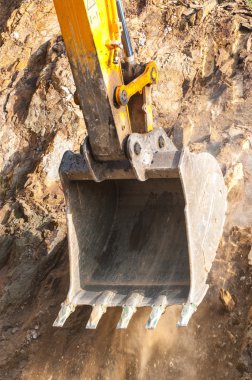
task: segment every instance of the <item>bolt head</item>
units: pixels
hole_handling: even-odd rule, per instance
[[[158,140],[158,145],[160,149],[164,148],[165,145],[165,141],[163,136],[160,136]]]
[[[119,95],[121,105],[125,106],[126,104],[127,106],[128,100],[128,95],[126,91],[127,90],[122,90]]]
[[[134,151],[136,155],[139,155],[141,153],[141,149],[142,149],[140,144],[137,142],[134,144]]]

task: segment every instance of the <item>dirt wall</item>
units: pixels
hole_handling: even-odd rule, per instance
[[[52,0],[25,0],[21,1],[0,2],[1,29],[0,48],[0,139],[0,313],[0,379],[58,379],[170,379],[187,380],[252,378],[251,345],[251,295],[252,167],[251,145],[252,141],[252,55],[251,51],[252,11],[245,1],[130,1],[125,2],[126,14],[134,49],[139,62],[156,59],[160,72],[160,82],[153,91],[154,115],[156,126],[164,127],[179,148],[186,145],[194,152],[207,151],[216,157],[222,168],[228,190],[228,212],[223,236],[209,280],[210,290],[187,329],[176,329],[175,325],[180,311],[178,307],[169,308],[154,331],[145,331],[144,326],[150,310],[137,311],[126,331],[114,330],[121,310],[110,309],[102,319],[96,331],[87,331],[85,327],[91,308],[79,307],[62,329],[52,328],[52,324],[67,293],[69,277],[63,193],[58,178],[58,166],[63,152],[68,149],[77,151],[86,132],[81,112],[73,99],[75,88],[53,6]],[[218,298],[221,287],[230,292],[234,301],[233,310],[226,310]]]

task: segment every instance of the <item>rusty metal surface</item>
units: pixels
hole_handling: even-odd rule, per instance
[[[90,321],[90,328],[98,323],[103,311],[110,306],[123,306],[121,319],[118,323],[118,328],[126,328],[137,307],[152,306],[152,311],[145,328],[155,328],[162,314],[168,306],[175,304],[184,304],[178,325],[185,326],[208,290],[207,277],[221,237],[226,207],[226,191],[222,174],[217,161],[209,153],[193,154],[186,149],[179,153],[163,130],[158,129],[146,135],[132,134],[128,141],[128,153],[133,170],[123,170],[121,162],[117,168],[109,163],[104,163],[104,168],[97,167],[90,157],[86,146],[86,161],[81,161],[80,156],[69,152],[64,156],[61,167],[61,171],[67,206],[67,214],[71,281],[67,301],[72,305],[88,305],[97,306]],[[140,150],[135,147],[136,143],[142,146]],[[75,161],[79,164],[76,170]]]

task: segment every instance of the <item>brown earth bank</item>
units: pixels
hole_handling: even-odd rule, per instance
[[[169,307],[155,331],[146,331],[144,327],[150,310],[139,310],[134,316],[127,331],[114,330],[120,315],[120,309],[109,309],[95,331],[86,330],[85,326],[90,314],[90,307],[78,307],[62,329],[53,328],[52,324],[67,293],[69,279],[64,200],[58,176],[58,167],[63,153],[69,149],[77,151],[86,132],[81,112],[73,99],[75,88],[53,6],[52,0],[22,0],[16,1],[0,1],[0,66],[1,70],[0,85],[0,310],[0,380],[58,379],[176,379],[181,380],[252,379],[252,252],[251,248],[252,230],[252,85],[252,8],[244,1],[168,1],[134,0],[125,2],[126,14],[134,49],[139,62],[156,59],[160,72],[160,82],[153,91],[154,114],[156,126],[165,127],[178,149],[186,145],[194,152],[208,151],[216,157],[222,168],[228,190],[228,210],[224,232],[209,279],[210,290],[186,329],[175,328],[181,307]]]

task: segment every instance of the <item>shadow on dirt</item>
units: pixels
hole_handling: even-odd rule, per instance
[[[42,308],[38,305],[39,301],[38,295],[41,291],[45,298],[48,293],[48,288],[53,289],[55,285],[51,280],[50,275],[57,266],[62,267],[59,263],[60,261],[67,264],[66,245],[66,237],[58,242],[49,254],[45,242],[41,240],[30,232],[26,231],[18,237],[11,237],[7,236],[1,237],[0,261],[1,265],[0,274],[1,279],[0,284],[0,309],[1,313],[0,326],[1,335],[0,344],[0,379],[15,379],[14,373],[19,372],[26,361],[27,353],[25,352],[27,347],[30,342],[30,336],[35,319],[38,324],[41,317],[46,311],[46,307]],[[16,348],[7,353],[11,346]]]
[[[12,12],[20,6],[23,1],[24,0],[7,0],[9,1],[4,0],[0,0],[0,33],[5,31],[6,30],[7,22]],[[2,43],[1,37],[0,38],[0,47]]]
[[[54,138],[57,131],[54,125],[50,125],[45,129],[45,126],[41,123],[41,130],[46,129],[41,133],[38,125],[38,132],[26,127],[25,122],[29,112],[30,104],[35,93],[43,80],[43,88],[46,93],[48,87],[51,82],[51,78],[53,74],[58,59],[64,50],[63,39],[59,35],[51,46],[51,41],[44,42],[31,56],[20,80],[15,85],[10,95],[9,93],[6,103],[12,101],[10,116],[8,114],[7,118],[11,118],[11,128],[14,129],[17,123],[19,129],[25,131],[24,138],[26,141],[26,147],[18,148],[8,160],[5,164],[0,173],[0,206],[14,196],[17,191],[22,189],[27,179],[27,175],[33,172],[35,168]],[[51,61],[50,54],[52,50],[54,53],[54,57]]]

